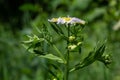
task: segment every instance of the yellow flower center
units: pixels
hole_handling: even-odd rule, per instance
[[[58,18],[52,18],[51,22],[52,21],[53,22],[57,22],[58,20]]]
[[[72,19],[68,17],[62,17],[62,19],[66,21],[70,21]]]

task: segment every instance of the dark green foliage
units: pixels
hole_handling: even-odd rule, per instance
[[[60,27],[55,24],[57,23],[50,23],[52,28],[53,28],[55,32],[59,34],[63,34],[63,33]]]
[[[40,58],[35,55],[28,52],[21,45],[21,41],[26,40],[28,40],[23,36],[26,35],[33,35],[34,32],[39,38],[44,36],[40,34],[43,30],[42,26],[43,27],[49,27],[51,26],[47,23],[47,20],[51,17],[59,17],[70,15],[68,16],[73,16],[78,17],[87,21],[87,25],[83,29],[82,33],[78,35],[74,35],[74,36],[78,36],[82,39],[78,39],[74,44],[75,44],[80,41],[85,41],[77,48],[75,48],[79,51],[80,55],[73,51],[70,55],[71,60],[70,62],[71,68],[75,65],[79,68],[82,61],[86,61],[85,58],[89,56],[87,55],[92,56],[88,58],[90,58],[91,62],[87,62],[85,62],[90,64],[90,63],[94,62],[92,65],[80,70],[81,71],[76,71],[72,73],[70,73],[69,80],[94,80],[92,79],[99,80],[120,80],[119,74],[120,56],[119,54],[120,50],[120,29],[114,30],[113,27],[119,22],[120,14],[120,1],[118,0],[95,0],[97,1],[91,0],[26,0],[28,1],[18,0],[14,1],[8,0],[0,0],[0,55],[0,80],[45,80],[49,79],[52,75],[52,79],[56,78],[59,76],[63,76],[63,73],[59,74],[52,67],[52,72],[50,71],[51,67],[47,69],[48,63],[54,61],[52,62],[56,62],[60,67],[61,63],[60,64],[55,61],[51,60],[45,60]],[[57,48],[64,54],[65,53],[63,48],[65,48],[67,44],[63,44],[62,39],[68,40],[68,37],[64,36],[58,37],[58,35],[62,33],[67,33],[63,31],[57,35],[56,36],[56,31],[52,32],[50,28],[47,31],[51,32],[54,37],[54,40],[51,40],[51,37],[47,37],[48,40],[44,43],[44,40],[41,44],[34,42],[29,49],[29,50],[38,55],[43,55],[47,54],[47,50],[51,50],[51,52],[56,53],[56,51],[54,52],[50,47],[49,49],[50,43],[49,45],[46,45],[47,41],[50,40],[54,42],[50,44],[52,44],[57,44]],[[96,61],[95,61],[91,58],[95,53],[96,52],[92,51],[97,41],[102,40],[107,38],[108,39],[105,52],[104,51],[104,55],[100,54],[96,54],[96,57],[101,56],[102,57],[96,58],[98,60]],[[105,64],[108,68],[109,67],[108,65],[112,62],[112,63],[109,70],[103,67],[104,66],[101,62]],[[39,31],[34,30],[35,26],[33,28],[31,23],[33,23],[37,26],[38,30]],[[101,52],[104,48],[103,46],[102,49],[98,50],[101,46],[99,46],[95,51],[97,50]],[[113,62],[110,57],[112,53]],[[37,47],[40,46],[40,45],[45,47]],[[34,46],[34,49],[30,48]],[[73,60],[77,60],[74,63]],[[58,56],[59,58],[59,55],[55,55]],[[80,63],[77,65],[75,64]],[[47,25],[45,26],[43,24]],[[58,70],[57,67],[56,70]],[[83,56],[84,58],[81,57]]]

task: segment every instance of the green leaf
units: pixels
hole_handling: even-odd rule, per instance
[[[56,33],[60,35],[60,34],[64,34],[59,26],[58,26],[54,23],[50,23],[51,26]]]
[[[28,44],[40,42],[44,41],[44,38],[39,38],[38,36],[34,35],[33,37],[28,35],[26,36],[30,39],[26,41],[22,41],[23,44]]]
[[[102,57],[103,54],[105,50],[105,44],[102,44],[101,46],[94,51],[91,51],[88,56],[84,59],[81,65],[83,64],[83,66],[81,67],[83,67],[87,66],[91,64],[95,61]]]
[[[52,54],[45,54],[47,55],[42,55],[39,57],[45,58],[56,61],[60,63],[64,63],[64,61],[60,58]]]
[[[56,33],[59,34],[59,32],[58,27],[57,29],[53,23],[50,23],[51,26]]]
[[[53,70],[47,67],[44,68],[48,71],[46,72],[48,72],[53,76],[56,78],[57,78],[57,80],[58,80],[58,78],[56,73],[54,72],[53,71]]]
[[[39,38],[39,37],[35,35],[32,37],[28,35],[26,36],[30,39],[26,41],[22,41],[23,44],[29,44],[29,48],[28,49],[32,48],[39,47],[42,41],[43,43],[44,39],[45,38]]]
[[[27,51],[31,53],[35,53],[33,52],[33,48],[30,48],[31,46],[32,45],[28,46],[24,44],[21,45],[27,50],[25,51]]]
[[[41,55],[45,55],[43,51],[37,50],[33,50],[35,54]]]
[[[103,43],[100,47],[96,48],[97,49],[92,51],[87,55],[89,56],[86,56],[82,62],[78,64],[73,68],[70,70],[70,72],[76,70],[80,69],[81,68],[85,67],[91,64],[97,60],[101,60],[103,54],[105,50],[105,43]],[[105,63],[104,60],[103,63]]]
[[[94,52],[92,52],[94,51],[90,52],[88,56],[84,59],[81,65],[83,66],[81,67],[83,67],[87,66],[91,64],[95,61],[94,56]]]
[[[97,49],[95,53],[94,58],[98,59],[101,58],[105,50],[105,44],[102,45]]]

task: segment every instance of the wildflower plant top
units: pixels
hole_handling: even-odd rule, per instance
[[[62,17],[56,18],[48,19],[49,22],[54,22],[58,24],[75,24],[73,25],[77,24],[81,24],[84,25],[85,23],[85,21],[75,17],[71,17],[67,16],[69,17]]]
[[[53,63],[50,61],[46,62],[50,64],[51,68],[47,67],[49,73],[53,73],[49,76],[51,77],[50,80],[69,80],[69,73],[80,69],[90,65],[96,61],[99,61],[103,63],[107,66],[111,63],[111,56],[108,54],[103,54],[105,50],[106,46],[106,41],[105,41],[102,43],[97,44],[95,48],[91,51],[88,53],[89,54],[82,59],[84,60],[80,60],[77,64],[76,62],[76,56],[72,55],[72,53],[78,53],[80,56],[82,52],[81,51],[84,38],[82,31],[86,23],[85,21],[75,17],[71,17],[67,16],[69,17],[63,17],[48,19],[48,20],[50,23],[51,28],[54,31],[51,35],[51,33],[46,25],[43,24],[43,25],[40,30],[37,28],[36,28],[40,33],[41,36],[34,35],[33,37],[29,36],[28,35],[29,40],[22,43],[26,44],[25,47],[25,48],[32,53],[36,53],[41,58],[43,58],[55,61],[56,62],[61,63],[61,66],[57,65],[59,64]],[[61,47],[60,51],[58,47],[57,49],[58,44],[59,43],[53,42],[57,40],[61,40],[66,43],[65,45],[61,45],[61,42],[59,45],[65,49],[62,48]],[[72,57],[75,57],[74,60],[75,58],[74,62],[76,63],[75,65],[71,65],[70,61],[71,59],[70,55],[71,53]],[[55,35],[53,35],[54,32],[55,32],[56,32],[58,37],[56,39]],[[61,48],[62,49],[66,51],[61,51]],[[53,74],[56,73],[60,75]],[[59,26],[63,26],[64,27],[59,27]],[[71,62],[73,62],[72,60]],[[48,49],[49,48],[51,49]]]

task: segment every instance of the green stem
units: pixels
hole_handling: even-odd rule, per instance
[[[69,77],[69,53],[70,53],[68,49],[67,48],[67,52],[66,59],[67,60],[66,69],[65,80],[70,80],[68,79]],[[70,26],[68,26],[68,39],[70,35]],[[67,46],[69,46],[69,40],[67,40]]]
[[[107,75],[106,71],[105,66],[103,66],[104,74],[104,80],[109,80],[107,79]]]

